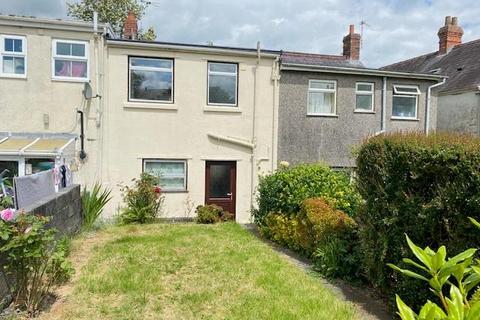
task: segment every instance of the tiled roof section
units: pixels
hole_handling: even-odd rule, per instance
[[[449,53],[441,55],[437,52],[427,54],[386,66],[381,68],[383,70],[405,72],[412,72],[438,74],[448,76],[448,78],[445,85],[440,87],[439,92],[463,91],[476,90],[480,84],[480,39],[469,42],[454,47]]]
[[[281,53],[281,60],[283,64],[315,65],[322,66],[343,67],[360,68],[364,68],[364,65],[360,61],[347,59],[345,56],[335,55],[313,54],[309,53],[291,52],[287,52],[285,51]]]

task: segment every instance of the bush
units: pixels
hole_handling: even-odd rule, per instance
[[[160,214],[162,207],[164,198],[159,187],[158,188],[159,179],[156,177],[147,173],[142,173],[139,179],[132,179],[133,183],[133,187],[125,186],[121,188],[123,200],[127,207],[120,212],[119,221],[121,224],[144,223],[153,222]]]
[[[203,224],[213,224],[219,222],[231,220],[233,219],[233,214],[229,213],[228,211],[224,211],[220,206],[213,204],[208,205],[199,205],[196,209],[196,213],[197,215],[195,219],[196,223]]]
[[[55,241],[56,230],[44,228],[49,218],[21,213],[16,219],[0,220],[0,252],[4,258],[7,275],[12,279],[14,298],[13,302],[15,307],[25,311],[32,316],[36,315],[43,302],[52,292],[55,287],[67,281],[73,272],[73,268],[66,259],[68,252],[68,241]]]
[[[111,199],[111,190],[107,188],[102,189],[101,183],[96,182],[92,189],[93,190],[87,190],[85,186],[82,192],[83,218],[84,216],[83,228],[87,230],[92,228],[95,222],[101,214],[105,206]]]
[[[327,200],[337,208],[351,215],[353,215],[360,202],[360,198],[350,183],[349,177],[346,173],[332,170],[327,166],[320,164],[306,164],[290,168],[284,167],[273,174],[265,176],[260,178],[257,197],[258,209],[253,211],[255,222],[259,225],[264,225],[266,216],[272,212],[289,216],[294,216],[299,212],[301,203],[306,199],[316,197],[321,197]]]
[[[384,264],[388,262],[396,262],[411,252],[403,239],[406,232],[414,242],[422,246],[439,247],[446,244],[452,254],[457,254],[470,247],[474,247],[480,243],[480,235],[473,231],[465,215],[470,215],[478,219],[480,215],[480,139],[461,135],[432,134],[428,136],[416,133],[397,133],[371,138],[360,148],[357,160],[358,188],[366,203],[356,216],[361,230],[359,234],[365,271],[370,281],[388,295],[394,292],[400,295],[408,305],[418,309],[418,303],[432,298],[431,292],[422,286],[419,280],[400,277]],[[404,268],[404,264],[400,262],[399,267]],[[392,298],[391,306],[395,305]]]

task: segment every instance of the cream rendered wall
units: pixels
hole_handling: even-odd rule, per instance
[[[97,92],[96,78],[95,43],[93,32],[56,30],[47,28],[21,27],[23,28],[0,25],[0,34],[25,36],[27,40],[27,75],[25,79],[0,77],[0,131],[6,132],[53,133],[70,133],[79,134],[80,130],[76,111],[77,107],[85,112],[86,137],[85,148],[89,156],[86,161],[80,162],[77,158],[75,165],[78,169],[75,175],[78,182],[91,183],[100,175],[97,158],[101,155],[98,142],[101,137],[101,127],[97,128],[95,121],[96,109],[100,100],[96,99],[88,103],[84,100],[82,92],[84,86],[84,82],[73,82],[52,80],[52,39],[89,41],[89,74],[94,93]],[[99,40],[100,54],[103,50],[103,41],[100,35]],[[49,121],[48,125],[44,125],[44,115],[48,115]]]
[[[205,196],[205,160],[237,160],[236,215],[237,221],[243,223],[250,221],[250,211],[252,203],[252,181],[255,188],[258,174],[269,172],[276,166],[276,147],[273,147],[273,132],[276,120],[273,116],[278,99],[278,93],[271,78],[272,74],[273,58],[262,58],[256,71],[256,57],[249,57],[224,54],[219,55],[202,52],[184,52],[155,49],[118,47],[108,44],[106,89],[108,95],[105,105],[105,136],[103,168],[103,181],[109,183],[114,191],[114,199],[108,214],[113,214],[116,206],[120,205],[120,195],[117,184],[121,182],[128,183],[142,172],[142,158],[175,159],[187,159],[187,192],[166,193],[164,216],[169,217],[193,216],[193,212],[186,212],[185,201],[190,200],[196,205],[204,204]],[[174,104],[167,104],[128,102],[128,56],[161,57],[174,59]],[[207,64],[209,60],[239,63],[238,108],[207,107]],[[253,152],[249,148],[209,138],[206,133],[211,133],[255,142],[256,146]],[[255,132],[253,134],[255,73],[257,72],[257,102],[255,116]]]

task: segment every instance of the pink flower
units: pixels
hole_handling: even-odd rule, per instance
[[[161,192],[161,188],[158,186],[157,185],[154,189],[154,192],[158,194],[162,193]]]
[[[14,216],[15,210],[10,208],[7,208],[0,212],[0,216],[2,220],[6,221],[10,221],[13,220]]]

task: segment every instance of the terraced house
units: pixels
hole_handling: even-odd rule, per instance
[[[128,16],[122,38],[118,37],[104,24],[7,16],[0,16],[0,36],[1,40],[0,105],[2,117],[0,128],[0,171],[7,167],[12,175],[24,175],[63,165],[71,170],[75,181],[88,185],[98,181],[112,188],[114,199],[106,213],[113,215],[121,202],[119,184],[127,184],[142,172],[149,172],[160,176],[162,189],[166,196],[164,213],[168,217],[192,217],[195,205],[214,202],[234,214],[238,222],[249,222],[259,175],[275,170],[278,162],[284,160],[294,163],[323,161],[334,167],[353,167],[350,150],[365,138],[376,133],[395,130],[435,130],[436,103],[429,89],[443,78],[439,75],[387,71],[367,68],[359,61],[360,37],[352,28],[344,40],[344,53],[338,56],[285,52],[255,48],[240,48],[137,40],[137,22],[133,15]]]

